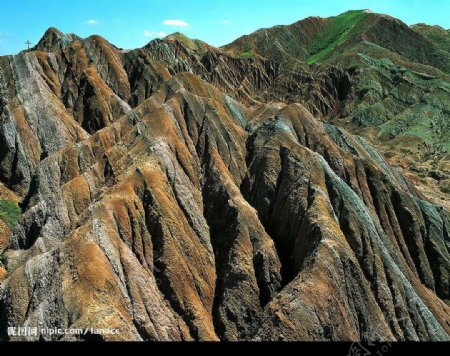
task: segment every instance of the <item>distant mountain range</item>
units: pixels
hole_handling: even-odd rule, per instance
[[[450,340],[450,31],[421,23],[410,27],[395,18],[361,9],[330,18],[311,17],[291,25],[259,30],[219,49],[176,32],[136,50],[121,50],[98,35],[85,39],[50,28],[35,47],[17,55],[0,57],[0,340],[93,340],[180,341],[184,340],[263,341],[339,341]],[[49,335],[40,328],[117,329],[119,333]],[[9,327],[39,327],[35,336],[11,335]]]

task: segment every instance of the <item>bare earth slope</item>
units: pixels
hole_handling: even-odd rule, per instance
[[[295,66],[263,53],[249,59],[176,34],[135,51],[121,51],[96,35],[85,40],[50,29],[34,50],[0,59],[0,340],[21,339],[8,336],[7,327],[119,328],[120,335],[51,336],[38,334],[34,339],[54,340],[98,337],[107,340],[450,340],[450,216],[447,209],[431,202],[370,143],[370,136],[355,135],[351,120],[363,71],[342,65],[309,67],[300,53]],[[326,21],[311,19],[289,31],[300,45],[311,46],[311,39]]]

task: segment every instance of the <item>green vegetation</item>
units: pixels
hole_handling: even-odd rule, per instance
[[[239,57],[244,59],[248,59],[252,58],[254,54],[253,55],[252,47],[251,43],[247,41],[245,42],[244,42],[242,50],[243,51]]]
[[[12,202],[7,200],[0,200],[0,219],[4,220],[5,222],[9,224],[10,228],[14,228],[16,224],[17,224],[21,213],[20,208],[17,203]]]
[[[446,51],[449,52],[450,52],[450,33],[447,33],[447,34],[445,37],[438,34],[430,34],[428,37],[433,43],[441,49]]]
[[[435,44],[438,48],[445,51],[450,52],[450,31],[444,29],[437,26],[430,26],[422,24],[412,26],[412,29],[418,32]]]
[[[250,51],[246,52],[243,52],[240,56],[240,58],[247,59],[249,59],[253,57],[253,53]]]
[[[244,42],[243,47],[243,52],[250,52],[252,48],[251,43],[249,41],[245,41],[247,42]]]
[[[174,41],[176,40],[177,41],[184,45],[184,46],[190,50],[194,51],[200,49],[201,43],[202,42],[198,40],[194,40],[179,32],[176,32],[166,37],[166,39]]]
[[[336,17],[318,33],[316,38],[309,50],[311,56],[308,60],[308,64],[314,64],[318,62],[351,37],[350,35],[355,26],[369,15],[366,11],[350,11]]]
[[[446,82],[397,65],[387,58],[377,59],[365,55],[359,54],[370,66],[361,82],[357,85],[356,92],[359,101],[352,114],[353,120],[364,127],[378,127],[381,131],[380,137],[390,139],[405,137],[404,144],[411,142],[421,143],[426,146],[418,147],[422,154],[433,151],[436,156],[443,157],[450,152],[448,114],[450,86]]]
[[[448,185],[447,185],[440,187],[441,192],[442,192],[446,194],[450,194],[450,184]]]

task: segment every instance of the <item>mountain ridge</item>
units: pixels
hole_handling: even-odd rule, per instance
[[[174,41],[181,44],[182,47],[187,48],[187,50],[197,52],[197,55],[201,57],[207,52],[216,52],[225,51],[223,55],[229,53],[233,56],[236,55],[231,48],[234,42],[221,48],[216,48],[198,40],[191,40],[184,35],[178,33],[174,33],[161,40],[156,39],[149,42],[144,48],[151,47],[153,43],[160,41]],[[116,47],[100,36],[92,36],[89,38],[84,40],[75,35],[65,35],[60,31],[54,28],[50,28],[46,32],[41,40],[35,48],[39,49],[39,44],[41,47],[45,47],[44,43],[47,43],[47,50],[51,51],[62,47],[59,42],[64,35],[66,39],[70,39],[70,41],[65,41],[64,46],[71,42],[82,41],[98,41],[104,43],[117,49]],[[277,26],[273,28],[261,29],[253,34],[242,37],[243,38],[249,38],[261,32],[266,32],[275,29],[280,29],[294,26],[303,25],[312,21],[321,24],[317,30],[317,32],[326,21],[333,21],[341,15],[330,18],[310,17],[296,22],[291,25],[285,26]],[[364,16],[373,16],[379,19],[384,19],[384,18],[401,23],[405,26],[402,22],[387,15],[381,15],[365,10],[358,10],[345,13],[343,15],[355,13],[360,14],[364,14]],[[437,26],[431,26],[425,27],[422,25],[413,25],[409,28],[421,28],[422,34],[420,32],[416,32],[425,39],[425,38],[435,46],[436,44],[436,40],[428,39],[431,35],[426,36],[430,29],[435,29]],[[305,62],[294,60],[298,64],[293,64],[294,68],[301,68],[298,74],[308,72],[305,69]],[[316,109],[312,109],[315,114],[325,115],[329,115],[328,108],[324,113],[322,109]],[[430,73],[433,77],[436,73],[425,68],[427,67],[423,67],[419,69]],[[444,74],[437,74],[446,81],[449,78]],[[244,96],[248,97],[254,97],[254,93],[249,94],[245,92]],[[302,100],[296,96],[295,99],[288,99],[287,102],[298,100]],[[261,57],[257,60],[265,61],[268,59]],[[271,98],[282,101],[287,100],[280,98]],[[444,191],[447,189],[445,184],[441,187]],[[329,106],[335,106],[332,110],[336,110],[336,103]],[[125,52],[140,51],[139,50],[130,50]],[[238,58],[249,59],[239,55]],[[342,124],[343,120],[339,118],[339,123]],[[438,32],[441,36],[443,30]],[[372,143],[378,144],[378,142],[372,141]],[[431,170],[429,174],[435,174]],[[427,191],[428,187],[422,190]],[[52,43],[55,39],[56,35],[56,42]],[[442,176],[442,172],[437,174]],[[351,122],[350,127],[354,126]],[[241,101],[243,98],[241,95],[240,97]],[[415,172],[406,172],[409,174]],[[41,48],[41,50],[45,50],[45,48]],[[419,71],[417,75],[421,75]],[[262,100],[266,100],[266,98],[262,98]],[[344,125],[348,127],[348,123]],[[382,146],[386,146],[383,142]],[[274,63],[278,63],[276,60]],[[389,151],[387,155],[390,155]],[[241,39],[236,40],[240,41]],[[55,48],[51,47],[56,46]],[[414,67],[415,70],[418,70]]]

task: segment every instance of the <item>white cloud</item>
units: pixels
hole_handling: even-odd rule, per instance
[[[174,19],[176,20],[164,20],[162,24],[167,26],[180,27],[190,27],[190,25],[186,22],[182,20],[178,19]]]
[[[157,32],[155,31],[151,31],[145,30],[144,32],[144,36],[152,38],[162,38],[167,36],[167,34],[165,32],[161,31]]]
[[[225,25],[231,24],[231,21],[229,20],[224,20],[220,22]]]
[[[85,22],[89,25],[95,25],[99,24],[99,20],[93,19],[91,19]]]

